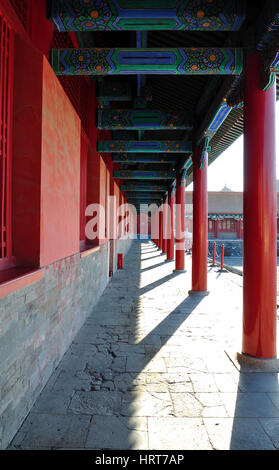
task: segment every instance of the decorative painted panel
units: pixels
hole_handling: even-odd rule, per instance
[[[52,0],[51,11],[51,19],[59,31],[137,30],[190,30],[213,31],[238,31],[245,17],[245,1],[241,0],[150,0],[146,2],[138,0]]]
[[[178,141],[127,141],[123,140],[121,141],[111,140],[109,141],[97,141],[97,148],[99,153],[108,152],[121,152],[128,153],[132,152],[137,153],[150,153],[162,153],[166,152],[179,153],[192,153],[192,142]]]
[[[118,171],[114,171],[113,174],[114,178],[127,179],[171,179],[175,178],[175,172],[169,171],[146,171],[134,170],[136,171],[128,170],[120,170]]]
[[[151,193],[141,192],[128,192],[124,194],[126,195],[124,196],[130,199],[162,199],[164,195],[164,193],[150,192]]]
[[[174,155],[174,157],[167,156],[163,154],[155,155],[157,154],[134,154],[128,153],[130,154],[121,154],[113,155],[112,158],[113,162],[126,163],[130,164],[135,163],[159,163],[157,164],[164,163],[172,163],[176,164],[177,161]]]
[[[137,49],[133,48],[128,49],[120,48],[116,49],[108,48],[64,49],[51,49],[51,62],[54,70],[57,75],[78,75],[153,74],[214,75],[239,75],[242,71],[242,48],[223,48],[201,47],[197,48]]]
[[[190,123],[190,119],[185,112],[164,112],[159,110],[143,109],[122,109],[110,110],[99,110],[98,115],[98,129],[141,129],[143,130],[148,129],[152,130],[155,129],[192,129],[192,124]]]
[[[136,192],[144,191],[142,192],[149,191],[160,191],[165,191],[168,189],[166,185],[159,185],[153,184],[155,185],[141,184],[125,184],[120,186],[121,191],[138,191]]]

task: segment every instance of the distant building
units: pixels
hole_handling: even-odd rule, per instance
[[[225,185],[221,191],[208,191],[208,239],[243,239],[243,192],[234,192]],[[192,213],[193,209],[192,202],[192,191],[186,191],[185,195],[186,199],[186,232],[192,233]],[[277,179],[277,207],[279,207],[279,182]],[[278,211],[277,214],[277,232],[279,232],[278,219]]]

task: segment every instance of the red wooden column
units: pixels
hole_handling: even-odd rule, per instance
[[[216,219],[215,222],[215,238],[218,239],[219,237],[219,219]]]
[[[204,156],[203,165],[200,169],[200,148],[196,147],[194,151],[193,160],[193,181],[194,185],[193,196],[193,235],[192,258],[192,290],[189,292],[195,294],[201,293],[203,294],[207,293],[207,272],[208,250],[208,207],[207,184],[207,152],[205,151]]]
[[[176,182],[176,235],[175,258],[175,271],[185,271],[185,170],[181,173],[177,173]]]
[[[164,197],[163,208],[163,224],[162,243],[162,253],[166,254],[167,252],[167,226],[168,222],[167,201],[167,196]]]
[[[169,227],[169,237],[167,241],[167,260],[173,260],[174,258],[174,215],[173,211],[174,207],[175,189],[175,186],[172,187],[172,188],[168,190],[168,199],[169,211],[170,217],[168,221]]]
[[[159,234],[158,247],[161,251],[162,250],[163,244],[163,215],[162,208],[160,209],[159,207]]]
[[[271,358],[276,356],[276,280],[277,242],[276,219],[277,214],[276,187],[275,130],[275,108],[276,86],[275,82],[267,91],[260,90],[260,53],[255,53],[247,56],[244,90],[244,239],[243,248],[244,252],[243,265],[243,333],[242,352],[251,356],[259,358]]]
[[[236,224],[237,238],[239,238],[240,240],[241,236],[241,220],[236,220]]]
[[[159,216],[158,209],[156,209],[152,215],[151,213],[151,233],[153,242],[155,243],[158,248],[159,246]]]

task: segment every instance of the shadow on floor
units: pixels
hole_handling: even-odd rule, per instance
[[[44,389],[14,440],[10,448],[25,449],[175,449],[218,449],[275,448],[272,444],[279,429],[278,382],[276,373],[267,376],[241,373],[238,384],[234,372],[216,374],[218,358],[212,355],[210,369],[205,359],[214,346],[210,333],[212,319],[201,311],[202,296],[186,296],[181,288],[188,274],[172,273],[172,263],[151,264],[160,254],[145,258],[141,255],[154,246],[151,241],[135,241],[130,251],[124,259],[124,268],[115,275]],[[161,265],[162,272],[155,275],[153,269]],[[199,335],[196,330],[205,323]]]

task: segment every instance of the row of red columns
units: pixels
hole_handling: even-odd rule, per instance
[[[244,224],[243,263],[243,320],[242,353],[257,358],[276,358],[277,260],[277,208],[276,185],[275,126],[276,82],[266,91],[261,90],[260,83],[261,62],[259,52],[247,56],[244,84],[244,198],[243,202]],[[193,227],[192,266],[192,287],[191,294],[207,294],[208,227],[207,178],[207,152],[205,152],[202,168],[199,164],[201,148],[196,147],[193,156]],[[185,175],[179,172],[176,179],[176,203],[181,211],[180,217],[176,217],[175,271],[183,271],[185,267],[185,236],[184,232],[185,208]],[[165,200],[170,208],[168,214],[165,207],[159,213],[159,240],[155,241],[162,252],[167,254],[167,260],[174,260],[174,237],[173,233],[174,219],[174,190],[172,189]],[[164,236],[167,223],[171,234],[167,240]]]

